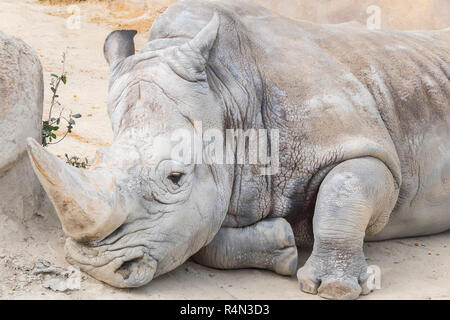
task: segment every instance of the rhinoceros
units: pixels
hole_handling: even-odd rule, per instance
[[[310,257],[297,273],[300,290],[332,299],[352,299],[371,292],[370,275],[363,251],[363,242],[437,233],[450,229],[450,30],[430,31],[373,31],[353,23],[324,25],[284,18],[254,4],[243,1],[214,2],[195,0],[184,0],[171,5],[153,24],[146,44],[136,54],[133,40],[136,30],[113,31],[104,42],[104,54],[110,67],[108,109],[114,135],[112,146],[99,149],[95,163],[89,170],[71,167],[45,150],[29,138],[29,152],[35,171],[57,210],[63,229],[67,233],[66,259],[97,279],[117,287],[138,287],[175,268],[191,257],[198,263],[215,268],[264,268],[283,275],[293,275],[297,270],[297,247],[313,246]],[[277,170],[264,174],[259,163],[181,162],[172,151],[176,144],[172,133],[178,130],[197,132],[200,121],[203,130],[266,130],[268,154],[278,154]],[[232,144],[231,153],[244,143],[244,150],[251,150],[245,141]]]
[[[0,32],[0,214],[1,224],[6,223],[3,219],[7,217],[18,224],[29,219],[38,210],[42,189],[34,173],[27,156],[26,136],[40,139],[41,135],[43,104],[43,79],[42,68],[37,54],[32,48],[21,40]],[[11,230],[0,231],[2,237],[7,235]]]

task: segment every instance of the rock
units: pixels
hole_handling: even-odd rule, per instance
[[[41,64],[35,51],[21,40],[4,34],[0,32],[0,154],[0,215],[6,215],[18,221],[24,221],[38,211],[41,189],[40,184],[35,176],[26,153],[26,137],[31,136],[40,141],[41,135],[43,104],[43,77]]]
[[[49,262],[42,260],[38,260],[40,261],[36,262],[32,270],[31,269],[31,274],[35,275],[40,274],[44,274],[53,273],[57,274],[58,272],[57,268],[51,266]]]
[[[64,292],[72,290],[79,290],[81,287],[81,273],[78,267],[69,266],[66,272],[61,273],[63,274],[49,276],[43,283],[43,287],[56,291]]]

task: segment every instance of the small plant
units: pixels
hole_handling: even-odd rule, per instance
[[[78,157],[77,156],[73,156],[69,157],[67,153],[65,153],[66,163],[67,163],[78,168],[85,168],[85,169],[89,166],[88,159],[86,158],[83,159],[85,160],[82,160]]]
[[[50,88],[52,92],[52,97],[49,111],[48,115],[48,119],[43,121],[42,130],[42,142],[41,142],[44,147],[50,144],[55,144],[60,142],[66,137],[68,133],[72,132],[72,129],[75,124],[75,119],[81,117],[81,113],[73,114],[70,112],[68,117],[64,117],[63,115],[64,108],[59,101],[58,89],[61,83],[66,84],[67,82],[67,75],[65,69],[65,53],[63,53],[62,58],[62,70],[60,75],[53,73],[51,75]],[[58,139],[55,133],[60,128],[62,120],[67,123],[67,129],[62,137]],[[53,116],[54,108],[59,107],[59,112],[57,116]]]
[[[51,74],[50,88],[52,92],[52,97],[47,120],[44,120],[42,124],[42,139],[41,143],[45,147],[51,144],[56,144],[62,141],[66,137],[68,133],[71,133],[75,123],[74,119],[81,118],[81,113],[74,114],[70,111],[68,117],[63,116],[64,108],[59,101],[58,89],[61,83],[65,85],[67,82],[67,74],[65,70],[65,53],[63,53],[61,62],[62,64],[62,70],[59,75],[54,73]],[[76,156],[70,156],[70,158],[66,152],[65,157],[67,163],[78,168],[87,168],[89,165],[87,157],[83,160]],[[64,134],[61,138],[57,139],[55,132],[59,130],[62,122],[65,122],[66,130]],[[55,112],[56,108],[59,108],[57,116],[52,114]]]

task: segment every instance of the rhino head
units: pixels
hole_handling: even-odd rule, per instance
[[[68,237],[65,248],[67,260],[94,277],[116,287],[136,287],[146,284],[156,276],[174,269],[212,240],[224,220],[231,194],[233,175],[232,167],[224,165],[185,163],[173,158],[171,151],[175,143],[170,135],[175,131],[181,129],[191,132],[195,131],[194,120],[202,121],[203,127],[224,129],[224,121],[220,105],[209,87],[206,74],[206,65],[217,35],[219,21],[215,14],[211,21],[192,39],[178,46],[172,46],[164,49],[135,53],[133,38],[136,31],[115,31],[105,40],[104,53],[111,69],[108,102],[108,109],[114,134],[113,145],[98,150],[96,161],[90,169],[81,169],[72,167],[43,149],[34,139],[28,137],[28,151],[34,170],[56,209],[64,231]]]

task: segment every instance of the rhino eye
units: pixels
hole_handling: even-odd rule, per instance
[[[170,173],[167,178],[174,184],[177,185],[179,185],[179,183],[183,175],[183,173],[177,172],[172,172],[174,173]]]

